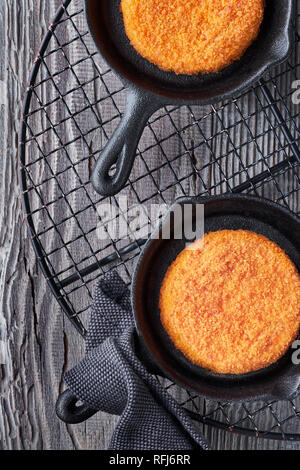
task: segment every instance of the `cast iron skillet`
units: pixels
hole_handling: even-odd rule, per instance
[[[171,207],[169,212],[154,234],[147,242],[143,248],[135,270],[132,285],[132,304],[138,337],[136,342],[137,354],[143,361],[151,372],[167,377],[181,386],[208,398],[224,400],[288,399],[295,393],[300,384],[300,365],[293,365],[291,357],[294,351],[292,347],[281,359],[274,364],[259,371],[241,375],[216,374],[193,364],[176,349],[161,324],[158,303],[161,284],[167,269],[184,247],[186,242],[185,238],[178,240],[172,239],[174,228],[174,210],[176,206],[192,205],[193,210],[188,212],[184,223],[191,227],[195,222],[197,204],[204,204],[205,212],[205,232],[226,229],[246,229],[262,234],[277,243],[289,256],[300,271],[300,219],[286,209],[270,201],[247,195],[229,195],[205,198],[181,198]],[[77,398],[68,389],[58,398],[56,410],[59,418],[68,423],[80,423],[94,414],[96,410],[90,409],[86,404],[76,407]],[[171,238],[165,241],[160,235],[167,224],[171,226]]]
[[[187,240],[183,239],[178,240],[172,239],[174,228],[174,218],[172,214],[176,205],[192,204],[193,212],[187,212],[186,224],[191,227],[195,222],[197,204],[204,204],[205,214],[205,232],[227,229],[244,229],[262,234],[278,244],[288,255],[300,271],[300,219],[286,209],[270,201],[247,195],[233,195],[206,198],[183,198],[177,201],[154,235],[147,242],[143,248],[134,274],[132,286],[132,303],[138,336],[145,349],[144,356],[161,371],[161,375],[165,376],[187,389],[209,398],[225,400],[284,399],[290,398],[300,385],[300,365],[294,365],[291,357],[294,351],[292,347],[276,364],[255,372],[237,375],[216,374],[193,364],[175,347],[162,326],[158,307],[161,284],[168,268],[185,247]],[[162,229],[171,224],[171,239],[165,240],[161,238]]]
[[[259,79],[269,67],[278,64],[287,58],[292,44],[292,23],[294,0],[267,0],[264,21],[258,38],[241,59],[217,74],[187,76],[165,72],[141,57],[130,44],[125,32],[119,0],[85,0],[87,20],[91,33],[100,52],[110,66],[122,80],[127,90],[127,105],[122,119],[117,129],[100,156],[93,171],[92,182],[96,191],[104,196],[110,196],[119,192],[128,180],[136,153],[138,142],[148,119],[158,108],[171,104],[206,104],[219,101],[241,92]]]

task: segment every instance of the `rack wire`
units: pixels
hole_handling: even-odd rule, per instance
[[[300,70],[300,4],[295,19],[295,47],[289,60],[283,65],[272,70],[256,86],[232,100],[201,108],[192,106],[162,108],[150,118],[139,145],[135,165],[127,185],[118,196],[107,199],[98,196],[91,186],[90,179],[93,164],[118,123],[124,107],[125,93],[121,83],[99,56],[89,35],[81,0],[66,0],[61,5],[45,36],[34,64],[25,98],[20,137],[20,172],[24,208],[35,252],[52,291],[63,310],[81,335],[85,335],[88,312],[96,279],[115,268],[129,285],[134,264],[144,242],[139,235],[141,228],[130,225],[130,209],[122,209],[121,196],[128,196],[131,207],[142,205],[147,209],[154,203],[171,204],[175,198],[184,195],[205,195],[229,192],[246,192],[269,198],[300,214],[300,153],[298,147],[300,132],[298,109]],[[193,418],[205,424],[253,436],[290,440],[300,440],[300,397],[284,402],[223,403],[205,400],[185,390],[180,390],[181,405],[187,409]],[[130,240],[111,236],[107,230],[107,240],[99,240],[98,231],[118,218],[126,220],[130,230]],[[117,208],[111,220],[104,223],[99,213],[99,206],[109,201]],[[179,396],[178,387],[166,380],[158,377],[169,392]]]

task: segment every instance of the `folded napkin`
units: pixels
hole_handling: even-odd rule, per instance
[[[130,302],[129,292],[125,284],[116,273],[110,273],[99,281],[95,292],[86,341],[86,354],[83,360],[65,375],[65,381],[76,397],[87,404],[92,408],[121,416],[114,433],[110,445],[110,449],[121,450],[185,450],[198,449],[209,450],[209,445],[201,435],[186,413],[164,389],[159,383],[155,376],[151,374],[137,357],[135,351],[135,331]]]

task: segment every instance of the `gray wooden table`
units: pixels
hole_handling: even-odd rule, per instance
[[[19,191],[17,148],[17,140],[22,102],[30,69],[44,33],[60,2],[56,0],[0,0],[0,104],[2,128],[0,134],[0,166],[1,184],[0,207],[0,321],[3,343],[0,391],[0,449],[106,449],[118,418],[101,413],[82,425],[68,426],[60,422],[56,417],[54,409],[57,396],[64,389],[63,378],[64,371],[77,361],[82,353],[83,342],[63,316],[60,308],[51,294],[35,258],[23,216]],[[204,426],[203,431],[215,449],[300,449],[300,444],[250,438],[233,434]]]

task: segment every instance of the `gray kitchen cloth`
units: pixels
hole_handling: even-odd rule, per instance
[[[116,272],[107,275],[100,280],[96,288],[90,316],[89,326],[86,341],[86,354],[83,360],[76,366],[65,374],[65,381],[76,397],[94,409],[121,416],[113,434],[110,444],[110,449],[117,450],[188,450],[197,449],[210,450],[209,445],[185,412],[159,383],[156,377],[149,372],[136,355],[134,344],[135,332],[129,292],[125,284]]]

